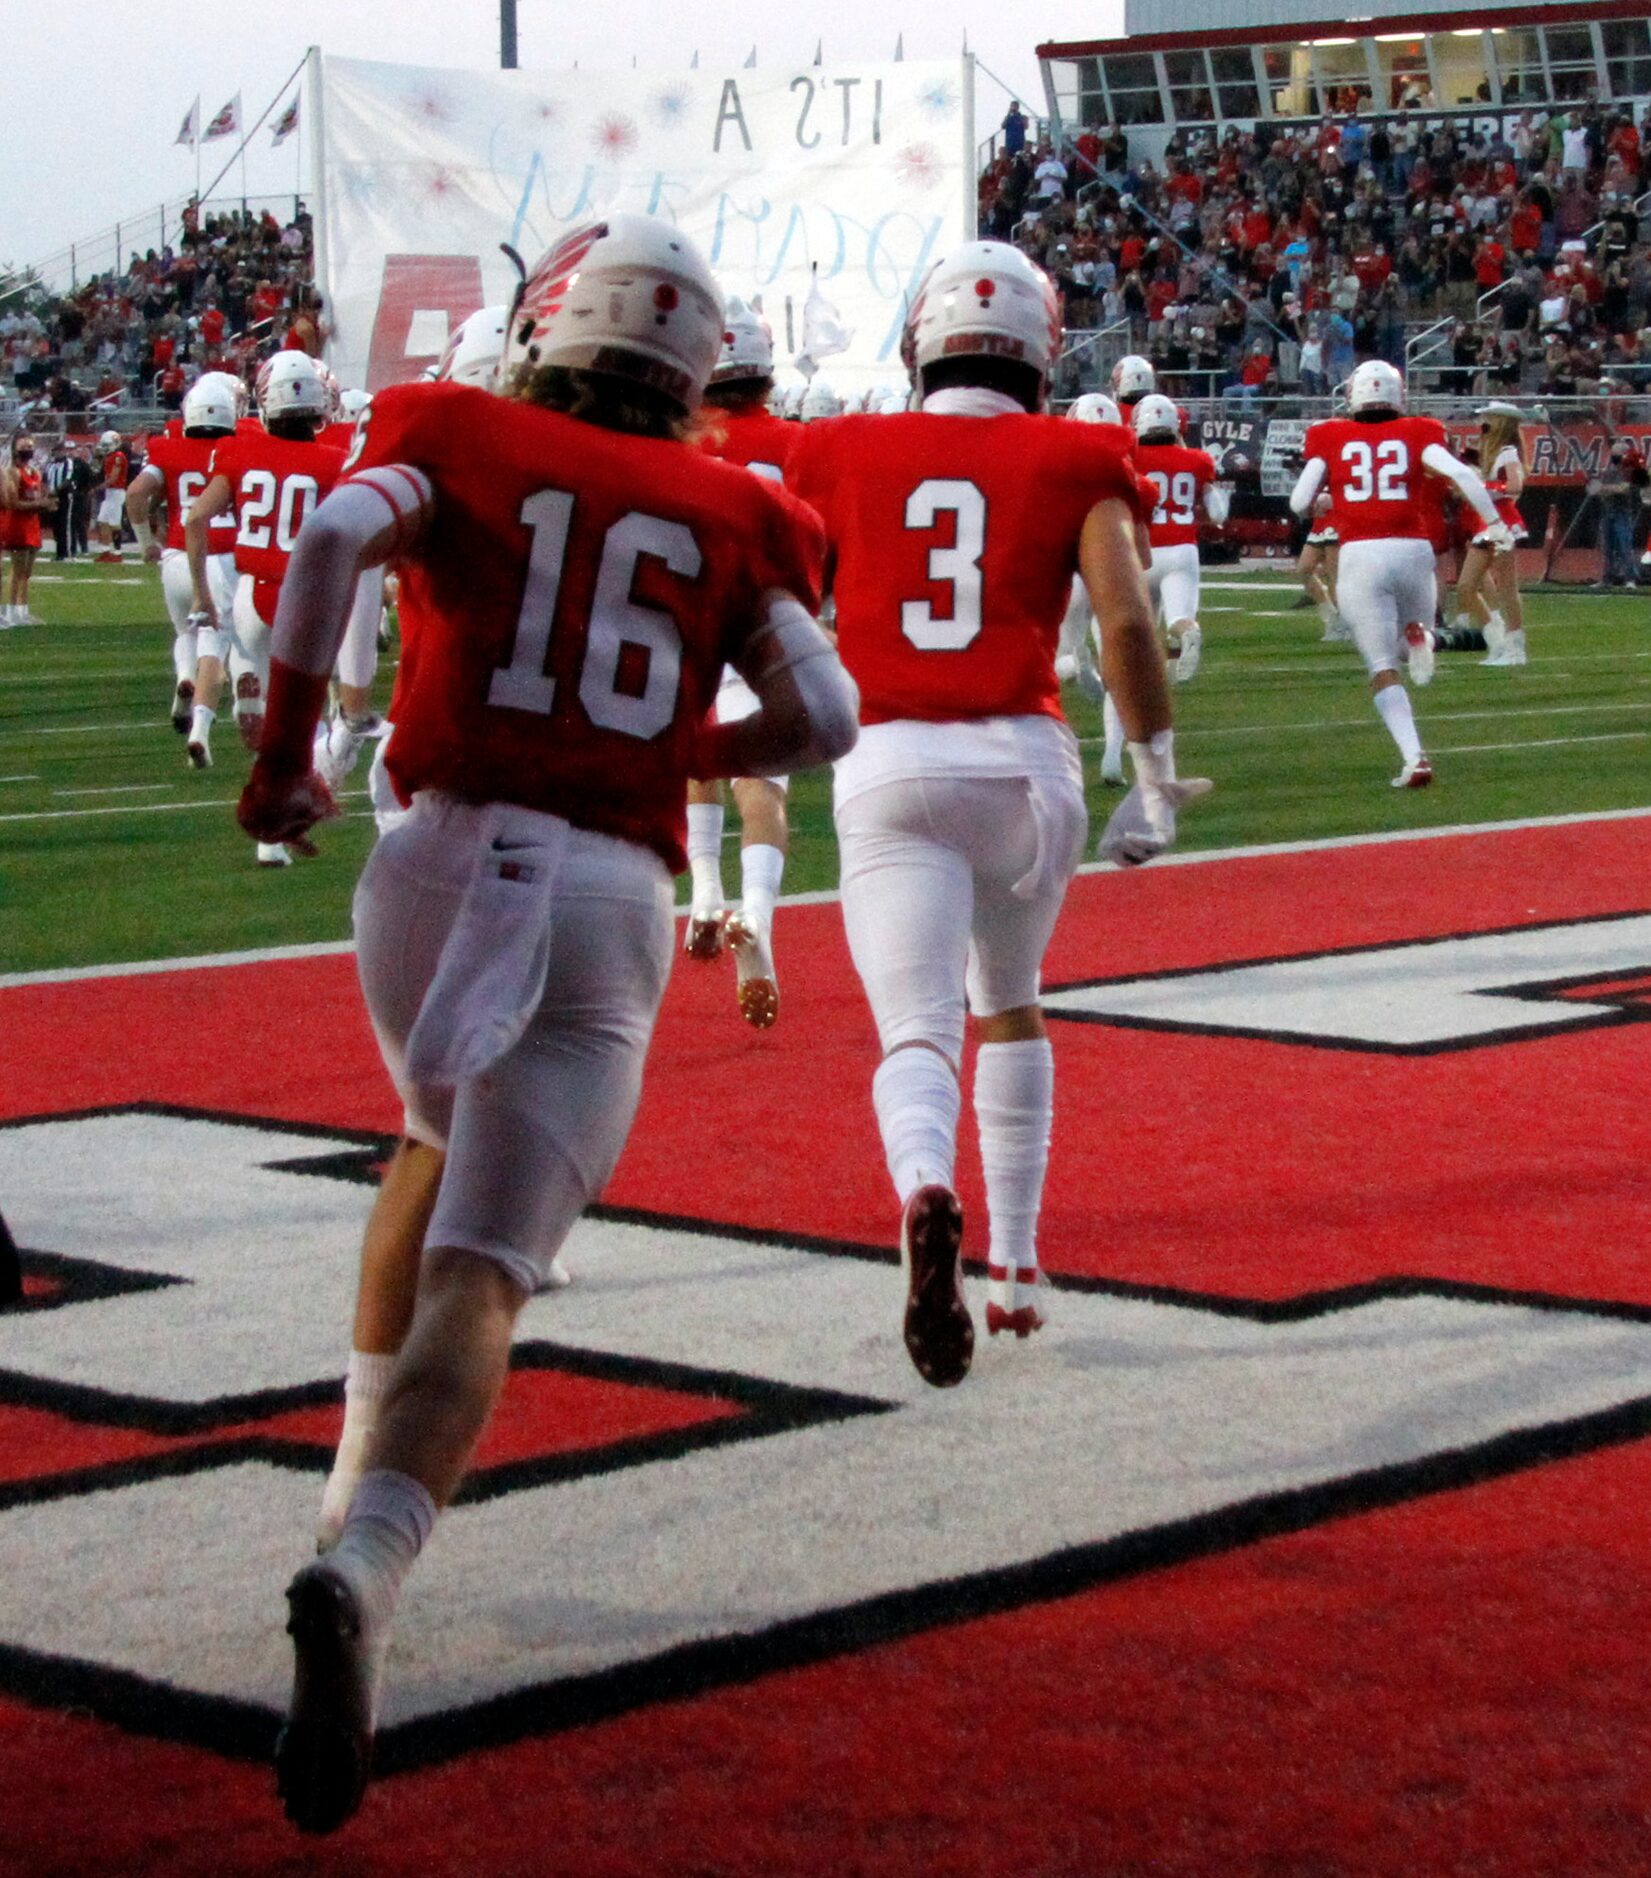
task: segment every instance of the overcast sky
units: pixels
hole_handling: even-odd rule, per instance
[[[195,180],[194,156],[173,141],[198,90],[207,117],[239,91],[250,124],[313,42],[339,55],[434,65],[497,65],[497,0],[284,0],[270,8],[241,8],[222,0],[79,0],[65,6],[27,6],[8,0],[0,65],[0,121],[8,125],[0,168],[0,261],[31,263],[190,190]],[[580,8],[564,0],[519,0],[520,63],[526,68],[639,66],[681,70],[697,49],[702,69],[738,68],[755,44],[763,66],[805,65],[823,38],[826,64],[891,57],[898,32],[909,58],[960,53],[964,32],[984,66],[1031,101],[1041,97],[1034,46],[1043,40],[1120,34],[1123,0],[1040,0],[1035,10],[1004,0],[841,0],[809,9],[762,0],[723,0],[707,17],[675,0],[603,0]],[[272,153],[267,126],[247,149],[247,185],[252,194],[292,192],[300,138]],[[1008,100],[1000,86],[983,74],[977,99],[982,136],[1001,116]],[[218,141],[203,150],[204,184],[236,146]],[[239,164],[222,188],[239,187]]]

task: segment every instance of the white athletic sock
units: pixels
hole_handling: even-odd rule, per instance
[[[1054,1069],[1052,1047],[1047,1038],[981,1045],[977,1055],[973,1095],[989,1208],[991,1301],[1015,1309],[1014,1289],[1017,1272],[1023,1283],[1031,1283],[1037,1266],[1036,1231],[1047,1164],[1053,1105]]]
[[[742,910],[767,931],[772,927],[775,904],[779,894],[786,858],[782,849],[757,842],[741,849]]]
[[[1415,725],[1411,703],[1407,690],[1402,683],[1383,688],[1374,694],[1375,707],[1383,719],[1399,750],[1403,761],[1407,763],[1414,761],[1422,754],[1422,748]]]
[[[189,741],[204,745],[208,743],[216,714],[215,710],[197,703],[193,706]]]
[[[20,621],[23,609],[17,605],[7,604],[4,610],[5,619],[8,624],[15,624]]]
[[[359,1602],[370,1649],[382,1649],[403,1581],[433,1529],[438,1513],[432,1498],[422,1484],[401,1472],[379,1469],[365,1475],[354,1497],[342,1535],[327,1559],[347,1581]]]
[[[1326,630],[1332,629],[1337,621],[1337,610],[1333,602],[1327,599],[1317,603],[1317,612],[1323,626]]]
[[[1103,727],[1104,733],[1103,768],[1110,771],[1121,769],[1125,738],[1124,726],[1112,696],[1108,691],[1103,700]]]
[[[174,643],[174,661],[176,681],[181,684],[186,681],[193,682],[197,664],[197,645],[198,633],[196,629],[187,628],[175,634]]]
[[[395,1362],[394,1354],[377,1354],[351,1349],[345,1381],[345,1414],[337,1452],[324,1490],[318,1534],[323,1545],[333,1545],[341,1532],[354,1495],[363,1475],[366,1453]]]
[[[873,1099],[891,1177],[902,1205],[923,1185],[939,1184],[951,1187],[954,1181],[956,1136],[961,1099],[958,1081],[948,1062],[932,1049],[918,1046],[894,1050],[879,1066],[873,1081]]]
[[[723,901],[721,849],[726,810],[720,802],[687,804],[687,852],[690,865],[693,901],[697,905],[721,905]]]

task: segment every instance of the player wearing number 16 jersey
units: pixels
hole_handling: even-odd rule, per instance
[[[1349,384],[1350,417],[1315,424],[1306,435],[1303,470],[1290,499],[1296,514],[1309,514],[1322,488],[1329,491],[1340,550],[1336,601],[1370,672],[1374,704],[1399,749],[1402,763],[1394,788],[1421,788],[1432,782],[1432,766],[1422,750],[1409,697],[1399,677],[1399,664],[1406,661],[1412,683],[1425,686],[1433,675],[1436,584],[1426,479],[1441,479],[1454,485],[1492,533],[1502,527],[1481,478],[1451,453],[1443,426],[1436,419],[1404,415],[1404,383],[1397,370],[1381,361],[1368,361],[1355,369]]]
[[[1018,249],[984,241],[958,248],[925,276],[908,315],[905,350],[924,401],[919,412],[818,425],[799,438],[786,479],[823,517],[834,561],[838,649],[861,690],[862,739],[834,776],[844,921],[884,1051],[871,1093],[901,1209],[907,1275],[904,1341],[919,1373],[937,1387],[958,1383],[970,1367],[974,1331],[960,1281],[961,1213],[953,1188],[966,1010],[980,1024],[974,1095],[991,1218],[987,1328],[1026,1335],[1044,1322],[1035,1239],[1052,1115],[1053,1060],[1038,1001],[1041,960],[1083,845],[1087,820],[1076,743],[1061,714],[1055,659],[1074,572],[1083,571],[1103,634],[1103,673],[1134,743],[1139,783],[1115,816],[1102,851],[1141,861],[1173,838],[1175,806],[1190,790],[1174,780],[1167,686],[1135,548],[1142,497],[1122,427],[1071,423],[1041,414],[1060,326],[1053,284]]]
[[[1201,658],[1202,631],[1198,622],[1199,572],[1198,541],[1203,516],[1219,525],[1227,519],[1229,495],[1215,484],[1215,463],[1207,451],[1192,448],[1181,442],[1179,413],[1170,399],[1154,393],[1139,399],[1131,413],[1136,440],[1136,471],[1153,496],[1147,527],[1152,556],[1146,583],[1166,629],[1175,679],[1185,683],[1195,675]]]
[[[504,398],[457,384],[406,385],[377,394],[356,470],[308,525],[280,603],[266,734],[240,808],[243,825],[263,840],[302,838],[331,802],[310,766],[312,738],[361,567],[397,557],[413,656],[399,674],[387,768],[412,812],[376,846],[356,895],[357,959],[369,1012],[414,1138],[444,1152],[410,1328],[395,1360],[364,1474],[335,1547],[288,1588],[296,1662],[291,1711],[276,1756],[288,1816],[305,1831],[329,1832],[356,1810],[367,1778],[379,1671],[401,1582],[460,1479],[505,1378],[515,1317],[618,1158],[639,1096],[642,1064],[674,951],[671,872],[682,869],[686,778],[779,770],[843,755],[855,737],[854,688],[811,616],[823,548],[818,522],[780,488],[695,450],[684,435],[722,341],[722,301],[703,258],[675,228],[641,216],[616,216],[573,232],[528,277],[510,323]],[[733,662],[758,694],[759,710],[736,724],[710,725],[708,714],[724,662]]]

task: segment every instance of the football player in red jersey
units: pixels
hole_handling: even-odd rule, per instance
[[[226,657],[236,664],[234,715],[245,743],[255,750],[261,729],[268,678],[269,635],[281,584],[302,526],[343,470],[344,454],[314,441],[328,414],[330,393],[313,360],[295,349],[278,353],[261,369],[257,393],[263,431],[239,431],[214,449],[207,485],[196,498],[185,521],[185,541],[193,583],[199,657],[188,747],[189,763],[198,769],[211,766],[210,735],[222,689]],[[221,614],[207,573],[211,519],[233,508],[236,516],[235,563],[240,576],[228,614]],[[259,858],[264,865],[279,865],[287,858],[266,845]]]
[[[1202,514],[1220,527],[1229,512],[1230,494],[1216,484],[1214,462],[1207,451],[1189,447],[1181,441],[1179,412],[1171,400],[1153,392],[1137,402],[1131,414],[1136,441],[1136,470],[1155,498],[1147,525],[1152,557],[1147,576],[1148,591],[1166,628],[1175,679],[1186,683],[1196,674],[1201,658],[1202,632],[1197,618],[1199,589],[1198,540]]]
[[[1404,658],[1413,684],[1426,685],[1433,675],[1436,586],[1428,482],[1451,484],[1479,516],[1489,539],[1507,533],[1479,476],[1450,452],[1443,425],[1434,418],[1406,416],[1404,380],[1392,366],[1374,359],[1357,366],[1349,382],[1349,416],[1315,424],[1306,435],[1303,470],[1289,501],[1297,515],[1309,514],[1322,488],[1329,491],[1339,541],[1338,604],[1370,673],[1374,703],[1400,752],[1402,766],[1393,788],[1420,788],[1432,782],[1433,769],[1421,746],[1408,693],[1398,675]]]
[[[534,270],[511,321],[506,398],[450,383],[393,387],[376,395],[355,474],[317,513],[299,545],[277,618],[268,723],[239,815],[259,840],[301,839],[332,803],[310,766],[312,739],[361,567],[398,557],[413,652],[398,675],[388,769],[413,812],[377,845],[356,894],[357,958],[370,1014],[407,1112],[407,1134],[445,1153],[410,1326],[395,1364],[365,1474],[335,1548],[296,1577],[288,1592],[296,1661],[292,1706],[276,1755],[288,1817],[308,1832],[332,1831],[358,1807],[367,1778],[379,1668],[403,1577],[460,1479],[505,1378],[517,1312],[617,1158],[638,1099],[643,1060],[674,950],[672,872],[682,870],[687,776],[773,771],[841,756],[855,738],[855,690],[803,602],[815,601],[823,544],[817,522],[778,487],[698,452],[684,434],[721,345],[722,304],[708,266],[678,230],[645,217],[616,216],[573,233]],[[754,686],[762,708],[737,724],[707,721],[722,665],[731,660]]]
[[[726,939],[735,957],[737,998],[742,1015],[758,1029],[775,1023],[779,1007],[771,928],[788,849],[787,777],[735,778],[730,787],[741,818],[741,902],[731,915],[725,909],[721,862],[724,809],[720,784],[692,781],[688,794],[688,855],[693,889],[684,942],[688,956],[701,960],[715,959]],[[767,403],[774,386],[771,330],[759,312],[736,297],[728,302],[721,352],[705,395],[706,418],[701,443],[713,455],[779,483],[801,429],[770,414]],[[717,722],[731,723],[757,710],[757,697],[734,667],[725,667],[715,706]]]
[[[970,1367],[974,1330],[960,1280],[963,1223],[953,1179],[966,1008],[978,1018],[975,1094],[991,1226],[987,1328],[1025,1335],[1044,1323],[1035,1241],[1052,1111],[1053,1061],[1038,1000],[1041,961],[1088,825],[1076,742],[1062,718],[1054,662],[1074,571],[1082,571],[1102,630],[1102,672],[1132,739],[1138,780],[1102,839],[1107,857],[1143,861],[1174,839],[1176,805],[1208,786],[1176,781],[1167,680],[1146,597],[1136,533],[1144,499],[1124,429],[1042,416],[1060,328],[1052,282],[1017,248],[977,241],[955,250],[928,273],[908,313],[905,350],[922,395],[921,410],[901,417],[850,418],[804,431],[786,479],[823,517],[834,563],[838,648],[861,689],[862,738],[834,775],[844,922],[884,1051],[871,1092],[901,1213],[907,1284],[904,1338],[918,1372],[937,1387],[958,1383]]]
[[[145,561],[159,561],[163,599],[173,628],[174,685],[170,721],[177,732],[186,735],[191,726],[198,658],[197,629],[193,621],[194,594],[184,535],[185,517],[209,480],[211,459],[219,440],[234,434],[239,415],[239,382],[222,373],[203,374],[183,400],[182,425],[175,433],[171,426],[151,443],[146,465],[126,491],[126,509]],[[236,577],[234,562],[235,518],[225,511],[209,527],[207,570],[216,605],[226,613],[232,601]],[[155,540],[152,518],[157,501],[164,504],[167,524],[164,545]]]
[[[99,545],[94,559],[100,562],[117,563],[122,559],[119,550],[120,532],[124,516],[124,493],[129,478],[130,460],[119,433],[111,428],[100,436],[97,448],[101,461],[102,489],[94,529],[94,537]]]

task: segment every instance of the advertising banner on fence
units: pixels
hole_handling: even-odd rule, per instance
[[[929,263],[973,231],[972,64],[968,59],[731,72],[643,73],[464,71],[326,58],[312,53],[319,266],[333,332],[330,357],[343,383],[371,388],[415,377],[442,352],[449,330],[475,308],[507,299],[517,276],[499,246],[507,242],[531,262],[569,229],[607,213],[642,212],[669,217],[699,241],[728,292],[759,300],[773,328],[783,374],[803,345],[803,307],[815,283],[851,340],[822,370],[840,388],[903,379],[897,352],[906,298]]]

